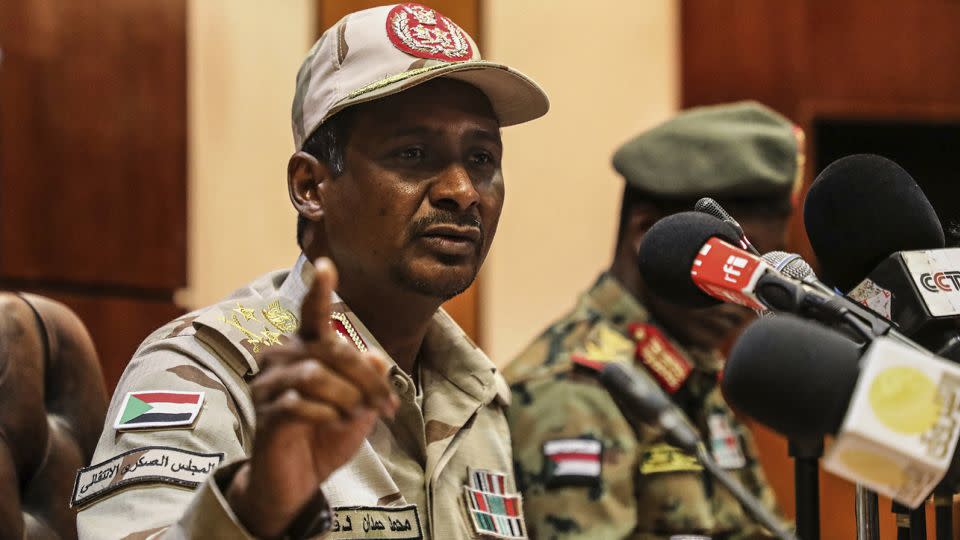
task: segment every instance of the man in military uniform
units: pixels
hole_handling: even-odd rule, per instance
[[[624,144],[614,155],[613,165],[626,181],[616,251],[611,266],[579,300],[574,310],[556,321],[504,370],[514,395],[508,416],[513,434],[515,467],[531,535],[538,538],[615,538],[666,539],[673,535],[694,534],[717,539],[766,538],[765,533],[726,490],[707,477],[697,459],[665,443],[654,426],[635,433],[604,388],[589,378],[572,371],[571,359],[579,355],[589,360],[630,363],[658,382],[698,429],[719,464],[731,472],[765,504],[774,507],[774,497],[764,479],[749,432],[734,418],[717,385],[723,361],[718,349],[752,312],[730,304],[697,311],[671,305],[643,283],[637,267],[637,249],[646,231],[661,217],[691,208],[700,196],[714,196],[741,224],[759,250],[781,249],[791,208],[791,194],[802,171],[802,133],[781,116],[754,102],[692,109]]]
[[[263,276],[216,305],[186,315],[155,332],[139,348],[120,381],[92,465],[78,471],[73,498],[80,538],[304,538],[326,533],[328,538],[469,538],[490,534],[509,539],[527,536],[513,476],[509,432],[504,411],[511,394],[494,365],[440,308],[442,302],[464,290],[475,277],[494,237],[503,201],[500,128],[545,115],[549,102],[535,83],[505,66],[482,60],[473,40],[451,20],[424,6],[403,3],[350,14],[324,33],[309,53],[298,74],[292,113],[296,151],[288,165],[288,193],[299,214],[298,237],[303,253],[292,269]]]

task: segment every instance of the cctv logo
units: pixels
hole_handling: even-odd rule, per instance
[[[734,255],[730,255],[722,268],[724,273],[724,281],[726,281],[734,284],[738,283],[738,278],[742,275],[742,271],[748,263],[748,259]]]
[[[946,292],[952,292],[960,290],[960,271],[949,271],[947,272],[925,273],[920,275],[919,280],[922,287],[928,291],[933,293]]]

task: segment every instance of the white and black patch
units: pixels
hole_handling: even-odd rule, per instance
[[[567,439],[557,439],[546,441],[543,446],[543,453],[547,476],[546,484],[547,488],[554,488],[568,486],[594,486],[599,484],[601,478],[603,446],[601,441],[591,438],[571,438]]]
[[[423,534],[417,506],[412,505],[394,507],[384,506],[363,506],[335,507],[333,510],[332,527],[325,538],[340,540],[369,539],[394,540],[419,540],[423,538]]]
[[[70,503],[71,507],[83,506],[111,493],[131,485],[146,484],[165,484],[192,489],[200,485],[222,461],[223,453],[204,454],[163,446],[151,446],[138,448],[117,455],[105,461],[78,470]]]

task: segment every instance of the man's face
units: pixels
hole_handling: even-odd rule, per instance
[[[439,79],[356,108],[345,156],[345,172],[321,188],[327,244],[344,280],[359,278],[364,283],[388,283],[418,294],[445,299],[460,293],[472,283],[492,243],[503,204],[504,186],[501,171],[502,147],[498,122],[485,95],[474,87],[456,81]]]
[[[733,304],[727,303],[704,309],[692,309],[671,304],[653,295],[649,301],[658,319],[683,343],[706,348],[713,348],[721,345],[732,336],[734,332],[754,318],[754,312],[747,308]],[[785,244],[787,218],[753,216],[739,213],[736,218],[741,225],[745,234],[761,254],[776,250],[784,250]]]

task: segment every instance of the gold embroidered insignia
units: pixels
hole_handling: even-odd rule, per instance
[[[254,309],[244,307],[240,302],[237,302],[237,307],[232,310],[238,313],[243,316],[245,321],[256,320],[256,314]]]
[[[244,341],[250,345],[251,352],[255,354],[260,352],[262,346],[267,347],[275,344],[279,345],[281,343],[278,338],[279,334],[274,334],[278,337],[272,338],[267,334],[268,330],[264,330],[262,334],[257,334],[243,326],[236,314],[233,314],[230,320],[225,317],[220,317],[221,321],[235,328],[243,334],[246,338]]]
[[[270,324],[282,333],[292,333],[297,331],[299,327],[299,321],[295,315],[289,310],[281,306],[279,300],[275,300],[264,309],[261,312]]]
[[[645,475],[675,472],[698,472],[704,470],[696,457],[685,453],[680,449],[665,443],[659,443],[652,446],[647,450],[641,463],[640,473]]]
[[[262,332],[263,337],[266,344],[274,345],[281,345],[279,338],[282,334],[277,333],[272,331],[268,329],[264,329]]]
[[[605,326],[599,326],[596,331],[587,341],[584,348],[584,356],[592,361],[599,362],[608,362],[621,360],[630,358],[634,349],[634,344],[619,333]]]

